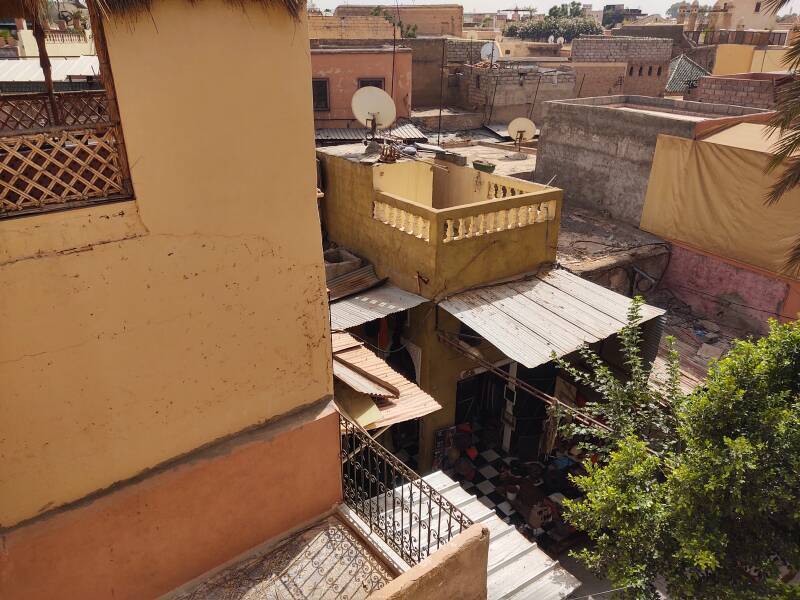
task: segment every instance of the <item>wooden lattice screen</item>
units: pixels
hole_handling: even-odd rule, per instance
[[[111,126],[104,126],[7,137],[0,137],[0,214],[5,216],[40,210],[51,205],[123,196],[125,192],[115,128]]]
[[[66,206],[80,206],[89,202],[118,199],[131,196],[129,180],[124,170],[125,161],[121,154],[118,124],[110,122],[108,114],[108,101],[104,91],[57,94],[55,105],[51,104],[46,94],[23,94],[0,97],[0,218],[44,211]]]
[[[98,123],[105,123],[109,122],[108,103],[105,91],[92,91],[66,92],[55,94],[55,106],[50,105],[47,93],[13,94],[0,96],[0,135],[11,132],[24,132],[53,126]],[[54,115],[54,107],[58,111],[58,115]]]

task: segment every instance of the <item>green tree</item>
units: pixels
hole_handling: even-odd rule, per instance
[[[541,20],[527,22],[521,25],[513,25],[506,27],[505,35],[541,41],[547,40],[551,35],[555,38],[562,37],[568,42],[580,35],[590,35],[602,33],[602,29],[594,19],[581,17],[556,17],[548,16]]]
[[[665,17],[677,18],[679,11],[679,9],[681,2],[675,2],[668,7],[665,13]]]
[[[672,416],[660,421],[669,429],[663,434],[647,430],[640,418],[618,418],[614,408],[604,414],[615,435],[597,436],[610,447],[607,456],[596,465],[587,465],[587,475],[574,478],[585,497],[565,503],[565,518],[587,533],[595,544],[578,555],[588,566],[606,575],[629,598],[657,598],[655,581],[662,577],[672,598],[800,599],[800,588],[781,582],[780,570],[797,571],[800,560],[800,323],[771,323],[769,335],[756,341],[736,341],[727,355],[711,367],[705,385],[686,397],[678,393],[674,374],[666,390],[647,393],[639,383],[609,382],[607,374],[597,375],[598,365],[592,361],[585,379],[612,403],[630,405],[637,411],[652,398],[669,400]],[[629,399],[619,399],[621,389],[628,389]],[[640,359],[633,357],[633,379]]]

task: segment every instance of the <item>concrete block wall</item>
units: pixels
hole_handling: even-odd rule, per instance
[[[478,67],[463,66],[457,69],[459,71],[457,88],[453,87],[449,98],[453,104],[467,109],[486,113],[488,119],[491,114],[491,122],[504,122],[518,116],[528,116],[533,102],[533,120],[542,119],[544,102],[574,97],[576,79],[574,70],[570,68],[541,74],[537,71],[525,71],[514,69],[489,69]]]
[[[694,137],[695,122],[623,110],[603,105],[612,103],[625,104],[629,96],[610,97],[546,103],[538,146],[534,181],[545,184],[555,176],[553,185],[563,189],[565,203],[607,211],[612,217],[638,227],[640,221],[658,134],[664,134],[687,138]],[[658,102],[678,110],[674,103],[657,98],[647,98],[648,105],[658,110]]]
[[[446,62],[453,64],[475,64],[481,60],[480,52],[482,47],[486,42],[482,40],[448,39],[446,43]]]
[[[571,55],[573,62],[619,62],[643,64],[661,64],[670,62],[672,54],[672,43],[670,39],[663,38],[588,36],[582,36],[572,41]]]
[[[776,98],[774,82],[770,80],[716,77],[707,76],[700,79],[696,88],[688,90],[684,97],[696,101],[771,109],[775,108]]]

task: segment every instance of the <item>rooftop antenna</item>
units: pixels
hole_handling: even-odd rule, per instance
[[[385,129],[391,126],[396,118],[396,107],[394,101],[388,93],[378,87],[366,86],[357,90],[352,98],[351,105],[352,111],[357,121],[369,129],[367,139],[375,140],[378,128]]]
[[[527,158],[521,151],[522,143],[533,139],[536,129],[533,121],[525,117],[517,117],[510,122],[508,126],[508,134],[515,142],[517,146],[517,156],[514,158]]]
[[[499,45],[496,41],[484,43],[481,48],[480,55],[482,61],[489,61],[491,65],[494,65],[496,61],[501,55],[501,49]]]

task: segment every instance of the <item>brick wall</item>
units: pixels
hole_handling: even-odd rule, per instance
[[[696,88],[688,90],[685,95],[686,99],[695,101],[770,109],[774,109],[776,101],[774,82],[769,79],[764,80],[707,76],[700,79]]]
[[[313,15],[308,15],[309,39],[346,39],[350,40],[363,39],[392,39],[394,34],[394,26],[386,19],[379,16],[349,16],[345,17]]]
[[[660,64],[669,62],[672,54],[672,40],[664,38],[654,38],[591,36],[582,36],[572,41],[571,57],[574,62],[589,62],[593,63],[606,62],[619,62],[643,64]]]

